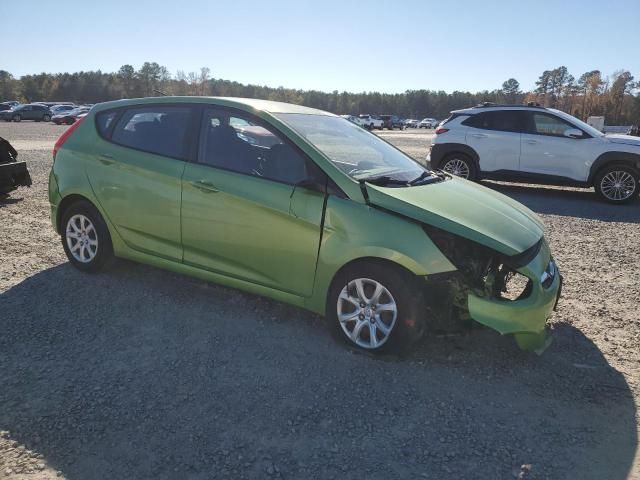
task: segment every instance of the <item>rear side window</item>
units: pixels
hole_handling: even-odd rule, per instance
[[[114,143],[147,152],[180,159],[187,159],[187,150],[186,139],[191,113],[190,107],[168,106],[163,105],[126,109],[114,129],[111,139]]]
[[[521,112],[513,110],[505,110],[501,111],[497,111],[483,112],[470,117],[462,123],[467,126],[481,129],[514,132],[520,132],[522,128]]]

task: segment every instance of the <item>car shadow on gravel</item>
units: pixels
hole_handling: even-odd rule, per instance
[[[318,316],[279,303],[141,265],[119,261],[108,273],[85,276],[66,264],[44,270],[0,294],[0,427],[13,442],[43,456],[42,460],[69,479],[342,478],[517,478],[625,479],[629,474],[637,446],[636,406],[624,377],[609,365],[596,346],[578,330],[566,323],[555,324],[555,341],[542,357],[518,351],[511,339],[480,328],[456,334],[432,335],[404,358],[358,355],[331,339]]]
[[[512,184],[499,183],[488,181],[482,181],[484,185],[508,196],[525,205],[536,213],[566,216],[613,222],[640,223],[640,201],[637,200],[629,204],[623,205],[613,205],[600,200],[592,189],[564,189],[534,185]]]

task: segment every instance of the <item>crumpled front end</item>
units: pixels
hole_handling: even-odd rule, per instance
[[[462,315],[470,318],[503,334],[512,334],[521,349],[542,353],[550,343],[546,323],[557,303],[560,293],[562,279],[545,239],[541,238],[536,244],[518,255],[507,256],[479,244],[426,225],[425,231],[458,270],[457,275],[448,280],[453,303]]]
[[[546,241],[542,240],[542,245],[537,255],[527,264],[515,270],[503,264],[501,268],[505,271],[492,272],[485,281],[494,283],[486,290],[485,295],[469,292],[467,307],[471,318],[503,334],[513,334],[520,348],[541,353],[551,343],[546,326],[547,320],[556,306],[560,293],[562,278],[549,250]]]

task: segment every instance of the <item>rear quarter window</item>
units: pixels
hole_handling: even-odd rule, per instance
[[[109,136],[110,130],[117,115],[117,111],[108,111],[106,112],[101,112],[96,115],[96,127],[99,134],[103,137],[108,138]]]

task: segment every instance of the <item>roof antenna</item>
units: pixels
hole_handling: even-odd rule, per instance
[[[167,96],[169,95],[164,92],[157,89],[153,89],[153,92],[161,95],[162,96]]]

